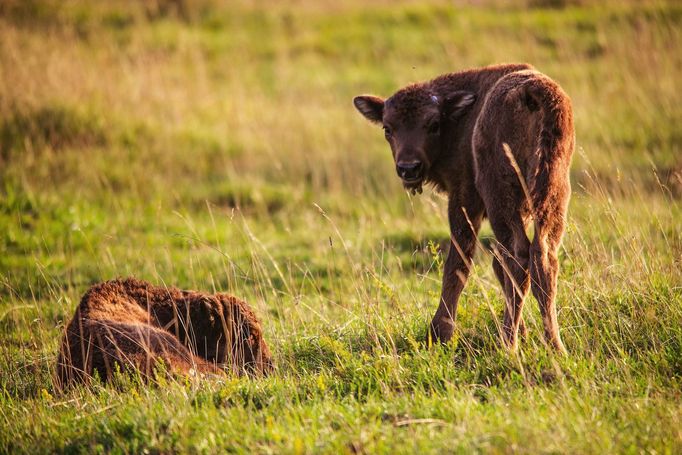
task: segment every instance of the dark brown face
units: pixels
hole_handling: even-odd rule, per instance
[[[409,87],[398,92],[385,101],[375,96],[359,96],[354,99],[354,104],[358,111],[371,121],[382,124],[385,136],[391,148],[398,176],[401,178],[404,187],[413,193],[420,192],[430,167],[444,146],[443,131],[453,119],[474,101],[474,95],[468,92],[456,92],[445,98],[434,95],[424,88]]]
[[[383,128],[385,137],[391,148],[398,175],[401,179],[405,188],[413,192],[420,192],[424,178],[431,164],[440,152],[441,138],[441,114],[437,100],[434,95],[432,102],[422,103],[408,115],[390,99],[384,104],[383,121]]]

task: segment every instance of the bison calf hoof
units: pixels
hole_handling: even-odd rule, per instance
[[[555,351],[563,356],[567,356],[568,352],[560,338],[557,338],[553,340],[552,339],[551,344]]]
[[[454,320],[451,318],[434,318],[430,324],[429,339],[431,343],[438,343],[444,344],[448,342],[452,338],[454,331]]]
[[[502,343],[505,348],[509,351],[512,352],[516,352],[518,347],[518,339],[516,336],[512,336],[508,334],[504,334],[502,337]]]

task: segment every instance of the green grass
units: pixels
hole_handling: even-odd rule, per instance
[[[679,453],[682,449],[682,102],[682,8],[674,2],[490,1],[478,6],[453,6],[446,2],[377,2],[367,9],[362,2],[235,2],[229,7],[209,2],[186,2],[184,9],[117,2],[18,0],[0,4],[0,444],[0,453],[42,452],[382,452]],[[498,325],[504,303],[486,250],[493,233],[484,225],[474,270],[461,300],[454,343],[426,349],[423,337],[439,296],[442,260],[448,237],[444,198],[429,191],[411,198],[401,188],[381,134],[354,111],[350,99],[360,93],[389,94],[403,85],[469,66],[526,60],[557,80],[574,100],[578,145],[572,168],[573,194],[560,262],[559,318],[569,357],[557,358],[545,349],[537,303],[529,298],[524,312],[530,333],[516,355],[499,348]],[[94,282],[127,275],[185,288],[228,291],[248,300],[262,319],[278,371],[267,379],[180,380],[151,387],[133,382],[58,393],[51,380],[60,335],[84,291]]]

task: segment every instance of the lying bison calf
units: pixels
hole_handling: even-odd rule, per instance
[[[521,315],[524,297],[530,287],[540,306],[547,341],[560,352],[565,350],[559,335],[555,303],[558,270],[557,251],[562,238],[570,193],[569,166],[574,147],[574,129],[570,99],[555,82],[525,64],[494,66],[443,75],[431,81],[405,87],[386,100],[373,96],[359,96],[354,99],[355,107],[370,121],[381,124],[392,151],[398,175],[407,189],[420,193],[423,183],[430,183],[449,196],[448,213],[452,244],[445,265],[440,304],[431,324],[431,336],[444,342],[452,337],[458,298],[467,278],[479,228],[484,217],[488,217],[497,240],[493,266],[506,295],[502,338],[512,349],[516,347],[517,334],[523,323]],[[526,228],[531,219],[535,223],[532,243],[526,234]]]
[[[64,334],[57,362],[57,380],[60,387],[66,387],[76,382],[86,382],[96,373],[104,381],[110,380],[116,371],[138,372],[147,379],[161,366],[171,373],[185,374],[222,373],[226,371],[235,373],[264,374],[271,370],[271,355],[262,335],[261,324],[245,302],[223,293],[211,294],[155,286],[140,280],[130,278],[123,280],[113,280],[95,285],[86,292]]]

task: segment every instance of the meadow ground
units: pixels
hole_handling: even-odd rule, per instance
[[[682,6],[677,2],[610,2],[531,0],[524,2],[386,2],[278,1],[250,2],[100,2],[45,0],[12,0],[0,4],[0,452],[322,452],[411,452],[682,453],[682,42]],[[429,191],[416,198],[403,192],[381,133],[352,109],[352,96],[368,92],[387,95],[407,83],[476,65],[528,61],[558,81],[573,98],[577,131],[568,229],[560,256],[559,318],[569,357],[557,359],[543,347],[538,305],[530,298],[524,311],[530,334],[516,355],[500,349],[497,326],[504,304],[490,265],[491,230],[484,227],[473,273],[461,299],[455,342],[445,347],[424,347],[424,334],[438,298],[443,252],[449,242],[443,198]],[[65,323],[90,283],[127,275],[186,288],[228,291],[248,300],[260,315],[279,368],[270,378],[167,382],[151,387],[131,382],[58,394],[51,381],[58,343]]]

